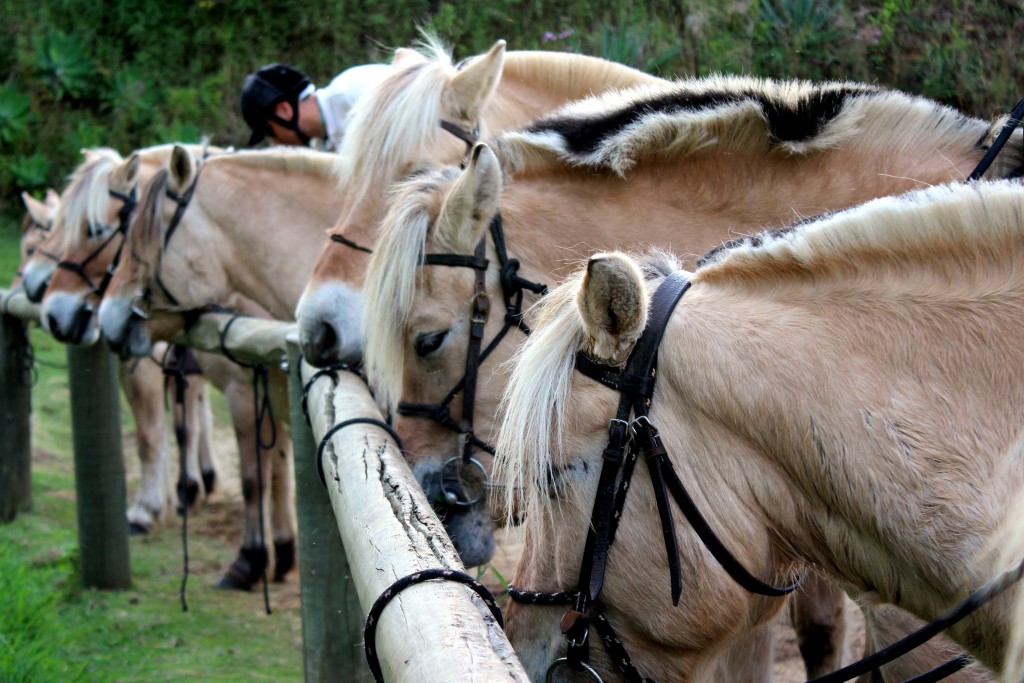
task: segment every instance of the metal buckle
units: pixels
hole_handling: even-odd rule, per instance
[[[442,466],[440,477],[440,486],[444,503],[451,506],[468,507],[480,501],[486,493],[489,479],[486,471],[482,464],[474,458],[464,460],[460,455],[449,459]],[[468,465],[479,471],[478,479],[469,482],[462,476],[465,469],[464,465]],[[458,485],[459,491],[449,490],[446,486],[446,481],[455,481]],[[467,482],[471,485],[467,491]]]
[[[553,683],[554,679],[554,673],[561,668],[571,668],[567,658],[563,657],[555,660],[548,668],[545,677],[545,683]],[[589,675],[592,679],[598,683],[604,683],[603,680],[597,672],[585,662],[577,662],[583,672]]]
[[[473,312],[471,318],[472,324],[485,324],[489,316],[490,304],[489,297],[486,292],[476,292],[471,300],[471,304]]]

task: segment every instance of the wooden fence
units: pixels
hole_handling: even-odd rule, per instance
[[[418,571],[438,567],[463,570],[460,560],[397,447],[384,429],[367,423],[351,424],[320,443],[335,424],[355,418],[383,419],[363,382],[350,372],[319,373],[302,362],[294,336],[294,324],[254,319],[235,320],[223,345],[236,358],[289,370],[298,524],[305,680],[309,683],[371,680],[363,658],[363,624],[372,604],[395,580]],[[123,457],[121,451],[116,361],[102,343],[89,347],[68,347],[68,359],[82,577],[86,586],[126,589],[130,582]],[[384,611],[377,627],[377,651],[386,681],[489,681],[528,680],[501,629],[477,595],[462,584],[429,581],[403,590]],[[12,448],[0,452],[0,523],[31,507],[29,431],[30,385],[25,376],[24,320],[38,319],[38,309],[18,293],[0,292],[4,304],[0,334],[0,429]],[[224,314],[204,314],[181,343],[203,351],[221,352],[221,333],[231,316]],[[310,419],[308,423],[301,407],[304,387]],[[326,491],[315,458],[321,452]]]

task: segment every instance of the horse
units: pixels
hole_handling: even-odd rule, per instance
[[[187,317],[214,305],[231,308],[285,320],[291,316],[325,232],[340,210],[334,189],[333,155],[295,148],[240,152],[208,158],[200,164],[181,147],[140,195],[147,208],[130,225],[127,249],[130,256],[119,263],[100,309],[101,327],[110,345],[123,354],[144,355],[155,340],[166,339],[185,329]],[[272,504],[271,532],[279,549],[294,538],[293,477],[288,426],[287,377],[277,368],[269,372],[272,403],[278,422],[278,458],[264,452],[265,492]],[[240,447],[247,510],[257,502],[255,449],[253,443]],[[258,545],[256,519],[247,524],[243,550]],[[239,429],[239,438],[252,439],[254,431]],[[145,319],[136,313],[145,308]]]
[[[122,362],[119,367],[119,382],[126,396],[134,418],[137,451],[140,463],[140,482],[136,496],[127,512],[129,533],[136,535],[147,534],[156,525],[167,521],[174,506],[172,489],[169,479],[163,396],[164,378],[160,360],[167,351],[162,344],[147,361]],[[198,482],[202,482],[205,490],[212,491],[216,480],[216,464],[213,460],[211,447],[212,419],[208,404],[208,390],[205,382],[195,381],[190,386],[185,398],[186,409],[193,418],[189,427],[189,484],[183,487],[181,505],[195,500],[201,491]],[[43,250],[46,259],[55,264],[60,261],[60,256],[48,251],[44,244],[53,236],[52,244],[62,240],[60,233],[66,223],[62,220],[57,229],[53,228],[60,204],[60,196],[50,189],[43,203],[24,193],[22,197],[27,213],[23,225],[21,244],[22,268],[31,257]],[[20,269],[9,287],[11,291],[21,287]],[[87,155],[86,165],[106,157]],[[69,189],[69,197],[79,191],[80,185]]]
[[[358,360],[361,338],[358,326],[362,309],[362,283],[368,259],[357,247],[373,248],[378,224],[384,213],[385,188],[409,173],[438,164],[458,163],[475,140],[527,123],[565,103],[608,90],[664,82],[645,73],[604,59],[565,53],[524,51],[506,52],[504,40],[496,42],[489,51],[455,64],[440,40],[428,35],[419,49],[401,48],[394,53],[391,75],[361,97],[352,110],[346,135],[337,156],[344,206],[319,257],[296,311],[304,358],[315,366]]]
[[[659,253],[640,263],[619,252],[595,255],[537,307],[533,334],[517,353],[503,400],[496,469],[506,486],[506,508],[525,507],[526,544],[513,584],[528,591],[573,591],[578,575],[597,576],[597,563],[581,562],[589,526],[598,540],[613,535],[601,584],[580,579],[590,615],[604,614],[638,672],[658,680],[698,680],[719,649],[739,632],[772,619],[784,598],[751,594],[731,577],[738,575],[704,539],[709,532],[754,583],[790,584],[808,563],[834,576],[851,596],[868,604],[890,603],[928,621],[985,585],[991,600],[946,633],[983,666],[999,672],[1006,656],[1020,651],[1010,632],[1024,615],[1018,587],[1001,597],[989,581],[1011,567],[998,586],[1010,587],[1023,571],[1024,537],[1019,520],[1024,469],[1020,403],[1024,398],[1024,360],[1016,344],[1024,332],[1024,191],[1017,182],[985,181],[932,186],[729,242],[708,253],[689,274],[678,260]],[[507,633],[531,677],[541,677],[563,650],[552,610],[516,602],[506,612]],[[616,463],[619,445],[629,442],[626,460],[642,454],[647,460],[615,497],[614,520],[595,501],[595,490],[620,468],[602,469],[602,456]],[[707,527],[658,500],[666,481],[675,501],[689,499]],[[597,645],[589,663],[602,677],[620,675]],[[643,334],[656,339],[640,353],[657,365],[627,362]],[[677,558],[685,583],[669,580],[669,556]]]
[[[87,159],[88,171],[75,174],[65,193],[69,210],[58,213],[57,225],[61,230],[53,236],[61,247],[59,262],[42,298],[42,319],[49,328],[62,342],[83,344],[94,343],[100,335],[95,313],[107,291],[113,266],[117,264],[123,251],[129,222],[136,214],[137,190],[167,163],[174,150],[199,157],[221,152],[201,146],[162,145],[138,150],[124,160],[112,150]],[[213,425],[204,381],[187,381],[185,415],[188,419],[185,476],[178,489],[184,505],[190,505],[213,490],[215,475],[209,436]],[[228,360],[213,354],[196,354],[200,369],[227,398],[243,462],[249,463],[254,446],[255,406],[248,373]],[[245,508],[244,543],[235,559],[217,583],[217,587],[248,590],[261,578],[269,560],[259,522],[259,509],[251,499]],[[289,514],[290,477],[281,474],[278,485],[282,492],[282,510],[275,509],[273,523],[277,562],[273,578],[281,581],[294,565],[294,514]],[[126,359],[121,366],[152,375],[144,387],[133,386],[126,391],[134,408],[145,413],[147,425],[163,418],[162,388],[164,372],[136,359]],[[164,358],[162,342],[141,356]],[[255,475],[243,468],[243,495]],[[166,459],[144,471],[166,471]],[[111,198],[118,200],[116,211],[111,206]],[[142,401],[145,390],[150,401]]]
[[[465,460],[466,444],[478,445],[474,458],[493,441],[497,403],[507,375],[500,366],[523,337],[513,328],[531,326],[526,304],[541,284],[560,281],[567,260],[581,254],[641,242],[670,246],[684,253],[700,253],[750,226],[777,223],[924,185],[967,176],[1001,126],[968,117],[932,101],[862,84],[787,82],[719,76],[614,93],[573,104],[521,130],[505,132],[476,147],[464,165],[417,175],[394,189],[365,282],[365,367],[383,405],[399,414],[394,425],[403,439],[410,464],[431,499],[442,500],[452,491],[445,488],[446,464]],[[474,315],[485,320],[481,349],[484,359],[473,384],[474,406],[462,405],[461,389],[475,363],[467,361]],[[467,266],[485,241],[488,266],[481,286],[468,271],[474,268],[419,266],[433,254],[453,254]],[[997,160],[1001,169],[1022,147],[1018,133]],[[504,315],[487,315],[475,305],[484,301],[504,302]],[[462,531],[449,528],[454,540]]]

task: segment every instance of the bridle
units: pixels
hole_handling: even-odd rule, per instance
[[[118,225],[114,227],[103,225],[98,226],[89,221],[87,236],[92,239],[109,232],[105,240],[99,245],[82,261],[58,260],[56,267],[76,274],[85,282],[91,293],[102,299],[118,265],[123,248],[131,216],[137,204],[136,193],[136,188],[132,187],[127,194],[110,189],[108,192],[111,197],[122,200],[122,205],[118,213]],[[105,270],[103,277],[98,284],[94,283],[85,270],[87,264],[99,256],[116,237],[120,237],[121,241],[112,260]]]
[[[582,351],[576,352],[576,370],[621,394],[616,416],[609,421],[609,443],[605,450],[576,590],[561,592],[532,592],[509,586],[510,599],[524,604],[569,606],[561,621],[561,630],[568,643],[566,656],[555,660],[549,667],[545,679],[550,682],[561,667],[588,674],[596,681],[602,680],[589,663],[589,632],[592,621],[616,670],[630,683],[653,683],[639,673],[608,620],[600,597],[605,575],[609,548],[613,543],[638,455],[643,455],[649,471],[659,513],[669,566],[672,603],[677,607],[682,590],[677,539],[668,500],[669,493],[704,546],[737,584],[752,593],[769,597],[783,597],[798,588],[801,580],[787,586],[768,585],[750,574],[715,534],[680,481],[648,413],[655,385],[658,348],[671,313],[690,285],[684,274],[676,272],[666,277],[651,299],[649,322],[622,369],[593,360]],[[908,636],[844,668],[814,679],[808,683],[844,683],[891,662],[963,619],[1019,581],[1024,573],[1024,560],[1018,566],[991,580],[959,604]],[[912,680],[939,681],[965,668],[972,660],[961,654]]]
[[[155,283],[172,307],[180,307],[180,302],[170,291],[162,279],[157,265],[152,276],[141,294],[132,305],[130,312],[131,322],[148,320],[153,307],[153,284]],[[164,233],[161,249],[161,253],[166,251],[172,237],[177,230],[194,195],[202,168],[200,163],[190,184],[181,195],[166,187],[164,191],[165,196],[177,205]],[[131,258],[140,264],[144,260],[132,250]],[[154,213],[160,205],[154,203],[153,207]]]
[[[479,368],[513,326],[529,336],[530,329],[523,320],[523,302],[525,289],[540,295],[547,294],[547,286],[518,276],[519,260],[508,258],[500,211],[494,215],[489,227],[498,261],[500,281],[505,309],[503,327],[484,347],[484,329],[490,314],[490,298],[486,290],[486,274],[490,264],[486,256],[486,234],[480,239],[473,256],[450,253],[424,254],[419,264],[470,268],[475,271],[474,292],[470,301],[471,312],[468,348],[464,375],[438,404],[400,402],[397,407],[398,415],[427,418],[458,434],[461,442],[461,455],[450,458],[442,465],[441,480],[443,502],[449,505],[470,506],[481,499],[488,484],[486,470],[473,456],[474,449],[478,448],[494,455],[495,447],[476,436],[473,429],[475,398]],[[456,422],[449,410],[450,403],[461,392],[463,400],[460,419]],[[478,477],[471,494],[466,493],[464,471],[471,466]]]
[[[650,474],[660,518],[669,566],[672,603],[678,605],[682,590],[678,546],[668,496],[672,496],[705,546],[735,581],[752,593],[772,597],[785,596],[797,588],[800,582],[785,586],[775,586],[762,582],[747,571],[715,534],[699,511],[674,470],[656,429],[648,415],[655,382],[658,348],[670,315],[690,284],[680,272],[667,277],[652,297],[650,321],[622,369],[595,361],[581,351],[576,355],[576,370],[621,394],[616,416],[609,421],[609,442],[605,450],[576,590],[571,592],[550,593],[530,592],[509,586],[509,595],[514,601],[535,604],[561,604],[570,605],[560,624],[568,644],[567,656],[555,661],[548,670],[548,679],[561,667],[585,671],[600,680],[589,664],[589,630],[592,621],[613,660],[627,681],[648,681],[634,667],[604,614],[605,609],[599,598],[603,586],[609,549],[613,543],[638,455],[643,455]]]

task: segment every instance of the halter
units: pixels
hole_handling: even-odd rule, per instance
[[[118,213],[119,222],[116,228],[108,226],[97,226],[90,221],[88,225],[88,238],[96,237],[110,231],[108,237],[81,262],[58,260],[56,267],[77,274],[86,284],[89,288],[91,293],[102,298],[111,280],[119,262],[131,216],[136,206],[136,188],[132,187],[128,194],[121,193],[114,190],[107,190],[110,196],[122,200],[123,204]],[[100,283],[96,286],[85,271],[86,265],[104,251],[116,236],[121,236],[121,242],[116,251],[113,259],[108,266]]]
[[[462,444],[462,454],[451,458],[443,464],[441,477],[444,502],[450,505],[469,506],[481,499],[487,484],[487,475],[482,465],[473,456],[473,448],[479,448],[493,455],[495,451],[493,446],[477,437],[473,430],[475,396],[479,367],[514,326],[529,336],[530,328],[524,323],[522,308],[525,289],[544,296],[547,292],[547,286],[524,279],[517,274],[520,264],[518,260],[508,258],[500,211],[491,220],[490,229],[500,268],[500,280],[506,311],[502,328],[482,351],[484,331],[490,312],[490,298],[486,291],[486,273],[490,265],[486,255],[486,234],[480,239],[473,256],[461,254],[425,254],[419,264],[470,268],[476,271],[474,291],[471,301],[471,321],[465,373],[440,403],[430,404],[400,402],[396,409],[400,415],[431,419],[446,428],[459,434]],[[477,471],[480,481],[472,495],[466,495],[462,473],[470,465]],[[461,391],[463,395],[461,418],[457,423],[450,413],[449,404]],[[446,480],[454,480],[459,486],[458,492],[445,489]]]
[[[41,223],[29,214],[28,217],[30,230],[41,232],[47,235],[51,233],[53,223],[52,219],[46,223]],[[52,253],[35,247],[28,247],[25,251],[26,257],[30,257],[37,253],[39,253],[49,259],[59,263],[61,259],[58,255]],[[22,275],[20,270],[17,273],[18,276]]]

